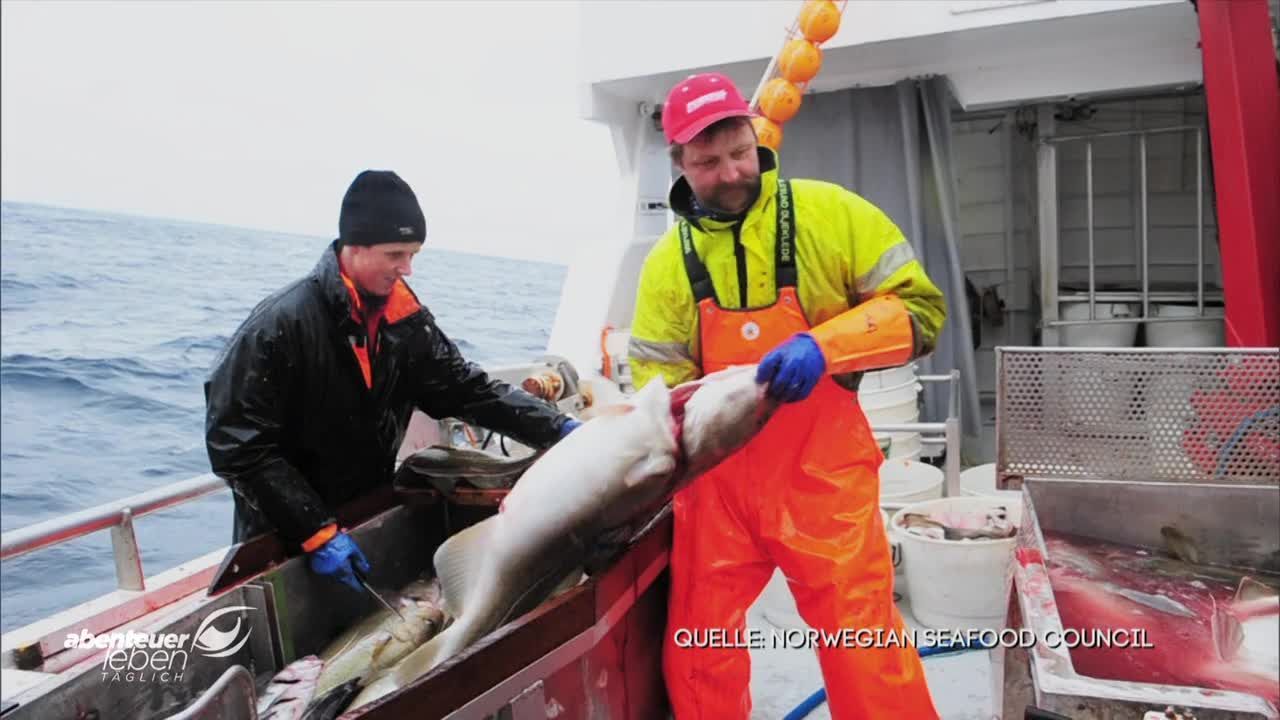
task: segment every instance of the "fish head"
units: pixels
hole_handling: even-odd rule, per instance
[[[761,430],[779,405],[765,396],[766,385],[755,382],[756,365],[736,367],[710,374],[696,381],[679,386],[672,394],[673,414],[679,421],[681,447],[690,478],[713,468],[746,444]]]
[[[1160,531],[1166,550],[1178,560],[1195,564],[1199,564],[1201,554],[1198,544],[1191,538],[1174,526],[1168,525],[1160,527]]]
[[[906,531],[915,535],[932,539],[941,540],[946,539],[946,529],[944,525],[922,513],[905,513],[899,525]]]
[[[907,513],[902,516],[901,526],[905,528],[940,528],[944,526],[941,523],[922,513]]]

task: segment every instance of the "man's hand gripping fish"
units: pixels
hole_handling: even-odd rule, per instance
[[[505,499],[499,513],[449,538],[437,551],[433,560],[442,585],[445,608],[456,621],[435,638],[416,650],[358,696],[351,707],[365,704],[408,684],[506,622],[539,605],[557,589],[579,579],[584,562],[600,542],[628,538],[681,488],[734,453],[758,433],[777,407],[755,380],[755,366],[742,366],[711,374],[669,390],[659,378],[649,383],[626,403],[600,413],[553,447],[528,469]]]

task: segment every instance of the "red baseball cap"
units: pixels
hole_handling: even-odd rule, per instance
[[[690,76],[672,88],[667,97],[663,110],[662,121],[664,133],[669,144],[685,144],[713,123],[726,118],[738,116],[753,117],[748,104],[729,77],[719,73],[702,73]]]

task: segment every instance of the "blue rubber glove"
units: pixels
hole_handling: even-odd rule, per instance
[[[582,422],[576,419],[570,418],[561,426],[559,439],[564,439],[571,432],[582,424]]]
[[[758,366],[756,382],[768,384],[767,396],[784,403],[801,401],[808,397],[826,370],[826,361],[818,344],[809,333],[798,333],[766,354]]]
[[[362,552],[347,533],[339,533],[325,544],[311,553],[309,563],[312,570],[319,575],[330,576],[361,592],[365,591],[353,572],[353,564],[363,573],[368,574],[370,566]]]

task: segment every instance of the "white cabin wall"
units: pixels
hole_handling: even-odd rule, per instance
[[[602,369],[601,331],[608,326],[621,331],[610,342],[610,354],[622,358],[626,340],[625,330],[630,325],[640,268],[649,249],[669,224],[670,213],[664,208],[671,167],[662,136],[651,117],[652,108],[617,100],[610,111],[622,119],[612,127],[619,177],[614,222],[602,228],[598,234],[578,244],[578,250],[570,261],[546,352],[568,359],[581,374],[597,373]],[[590,100],[597,105],[608,106],[607,99],[597,97]]]
[[[782,45],[785,29],[794,21],[803,4],[798,0],[751,0],[747,2],[726,2],[722,0],[612,0],[582,3],[580,52],[587,70],[585,81],[594,82],[688,71],[771,57]],[[826,51],[905,39],[1135,10],[1160,13],[1164,6],[1182,8],[1186,0],[929,0],[912,0],[906,12],[902,0],[857,0],[847,4],[838,33],[823,45]]]
[[[1005,313],[999,326],[988,317],[981,323],[981,344],[975,354],[980,394],[988,397],[994,392],[994,347],[1001,345],[1028,345],[1033,343],[1036,318],[1032,290],[1037,262],[1031,213],[1035,203],[1034,182],[1034,172],[1027,172],[1028,167],[1034,168],[1034,156],[1029,143],[1014,132],[1008,117],[989,117],[955,121],[953,125],[959,219],[961,261],[967,276],[980,289],[994,285],[1005,304]]]

